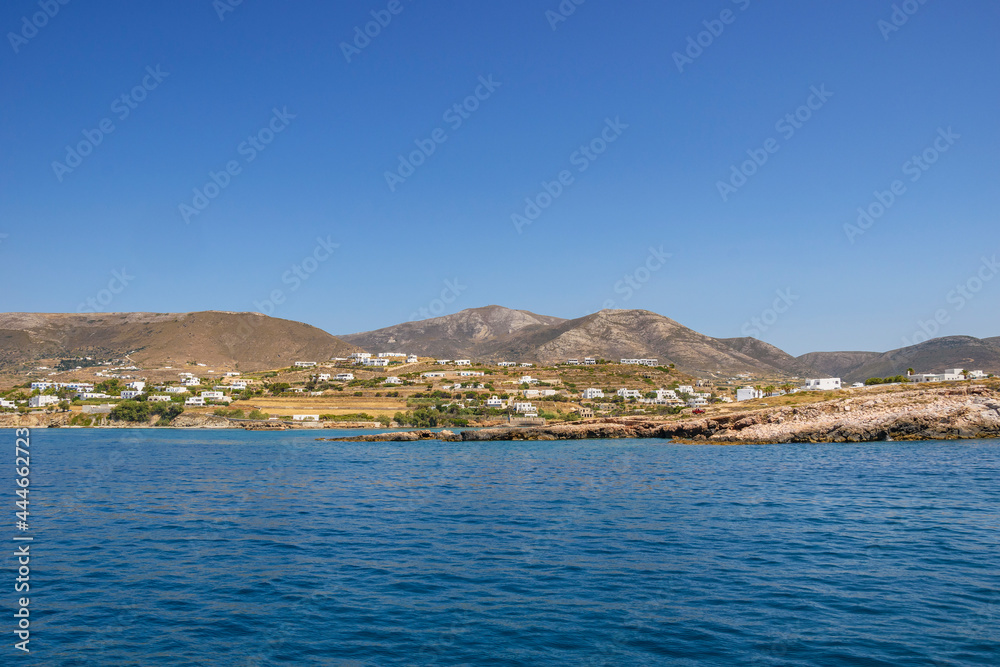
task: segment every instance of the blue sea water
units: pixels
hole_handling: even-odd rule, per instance
[[[16,652],[12,613],[4,613],[2,665],[999,665],[1000,658],[1000,441],[723,447],[679,445],[651,440],[492,443],[316,443],[314,432],[283,432],[41,429],[33,431],[31,450],[31,654]],[[8,547],[4,566],[7,609],[13,611],[15,562]],[[12,527],[14,486],[8,474]],[[0,431],[9,440],[12,463],[14,431]]]

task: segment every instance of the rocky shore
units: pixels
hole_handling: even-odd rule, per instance
[[[995,438],[1000,437],[1000,390],[981,386],[907,390],[849,397],[798,407],[772,407],[741,413],[675,421],[667,421],[636,418],[613,418],[550,426],[491,428],[458,432],[419,430],[335,438],[319,438],[330,441],[403,441],[434,440],[457,441],[652,438],[698,443],[749,444],[839,442],[868,442],[872,441]]]

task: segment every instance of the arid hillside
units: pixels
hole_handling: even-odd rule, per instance
[[[127,357],[140,364],[181,366],[190,361],[245,370],[255,370],[288,366],[298,360],[320,361],[336,356],[345,356],[357,348],[315,327],[297,322],[269,317],[256,313],[206,312],[174,313],[44,314],[30,313],[0,313],[0,369],[10,370],[29,363],[90,356],[99,361]]]

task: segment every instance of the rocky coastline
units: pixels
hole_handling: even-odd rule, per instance
[[[999,438],[1000,434],[1000,391],[983,386],[911,390],[838,399],[799,407],[771,407],[742,413],[669,421],[635,418],[609,418],[546,426],[506,427],[459,431],[415,430],[333,438],[317,438],[326,441],[362,441],[371,442],[437,440],[458,442],[504,440],[541,440],[651,438],[696,443],[739,444],[820,443]]]

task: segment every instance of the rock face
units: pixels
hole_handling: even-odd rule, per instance
[[[1000,438],[1000,391],[981,386],[923,389],[842,399],[800,407],[769,408],[733,415],[669,422],[630,418],[592,420],[586,422],[539,427],[497,428],[452,432],[414,431],[325,439],[341,441],[400,441],[435,440],[458,441],[653,438],[700,442],[757,444],[803,442],[863,442],[893,440]]]

